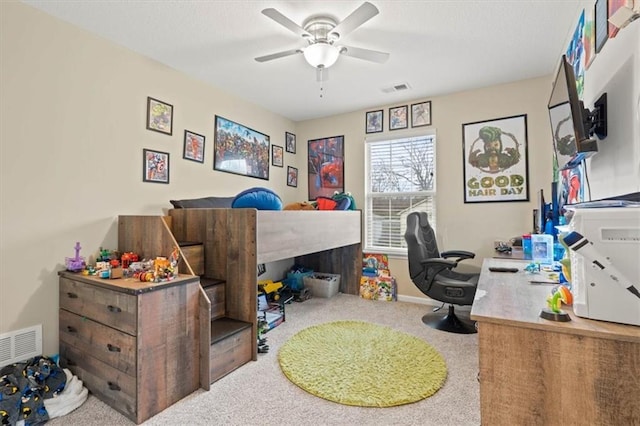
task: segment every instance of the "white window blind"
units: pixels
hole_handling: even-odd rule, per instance
[[[435,228],[435,198],[436,194],[435,151],[435,135],[424,135],[407,138],[366,142],[365,165],[366,174],[365,181],[365,251],[407,255],[404,237],[407,215],[414,211],[424,211],[428,213],[431,225]]]

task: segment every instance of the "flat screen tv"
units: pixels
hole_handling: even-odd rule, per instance
[[[591,137],[596,134],[600,139],[606,138],[606,92],[595,102],[594,112],[585,109],[583,103],[580,99],[577,91],[575,75],[572,66],[563,54],[557,73],[548,105],[555,155],[559,170],[569,169],[577,166],[584,160],[598,152],[597,140]]]

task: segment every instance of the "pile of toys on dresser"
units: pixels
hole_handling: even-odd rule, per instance
[[[100,248],[93,263],[87,261],[80,253],[81,246],[78,241],[75,246],[75,257],[65,257],[65,267],[69,271],[106,279],[129,278],[136,279],[142,282],[163,282],[173,280],[178,274],[179,251],[176,246],[167,257],[159,256],[152,259],[140,259],[139,255],[132,252],[126,252],[121,254],[117,251]]]

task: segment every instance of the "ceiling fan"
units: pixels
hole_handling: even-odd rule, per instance
[[[264,62],[297,54],[303,54],[307,62],[318,71],[318,80],[326,80],[326,69],[333,65],[340,55],[348,56],[378,63],[384,63],[389,57],[389,53],[349,46],[335,44],[342,38],[356,29],[379,13],[378,9],[371,3],[365,2],[339,23],[334,18],[324,15],[316,15],[309,18],[300,26],[273,8],[266,8],[261,12],[308,42],[307,47],[283,51],[254,58],[259,62]]]

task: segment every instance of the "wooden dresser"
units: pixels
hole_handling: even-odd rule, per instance
[[[167,283],[143,283],[133,279],[108,280],[61,271],[59,282],[59,307],[60,362],[80,378],[94,395],[138,424],[160,412],[200,387],[199,366],[199,324],[198,315],[200,291],[199,277],[183,275]]]

